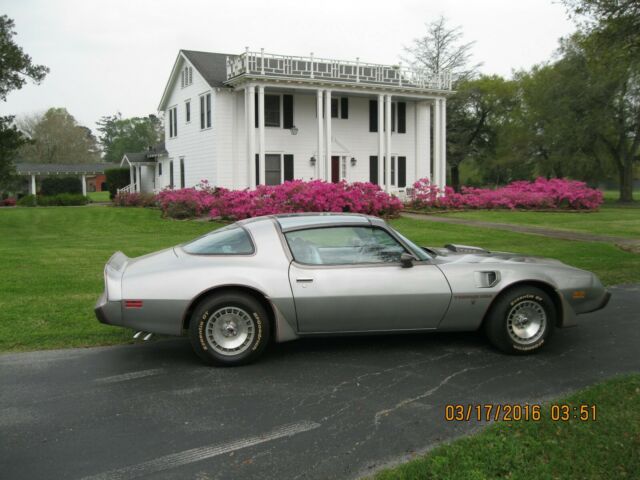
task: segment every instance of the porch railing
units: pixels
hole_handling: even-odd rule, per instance
[[[128,194],[131,193],[135,193],[137,190],[137,183],[134,182],[122,188],[118,189],[117,190],[117,194],[124,193]]]
[[[447,90],[452,90],[452,78],[451,73],[447,71],[434,74],[425,69],[396,65],[385,65],[366,63],[357,61],[348,61],[313,57],[313,53],[309,57],[289,56],[264,53],[264,51],[252,52],[247,50],[243,54],[233,57],[227,56],[227,81],[244,74],[255,76],[276,76],[311,79],[320,79],[369,84],[376,84],[424,89]]]

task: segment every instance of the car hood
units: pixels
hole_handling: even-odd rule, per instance
[[[535,264],[558,265],[566,265],[559,261],[559,260],[531,255],[526,255],[518,253],[488,251],[482,248],[473,246],[449,244],[442,248],[438,247],[425,247],[428,252],[436,254],[436,259],[441,263],[524,263]]]

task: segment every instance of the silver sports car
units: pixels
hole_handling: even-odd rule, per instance
[[[152,333],[189,336],[195,352],[206,362],[218,365],[239,365],[257,359],[270,341],[283,342],[307,336],[437,331],[468,331],[483,328],[492,345],[507,353],[522,354],[539,350],[557,328],[576,325],[576,315],[604,308],[611,296],[594,274],[564,264],[556,260],[487,250],[461,245],[447,245],[443,248],[419,247],[377,217],[351,214],[297,214],[265,216],[237,222],[184,244],[137,258],[128,258],[121,252],[114,253],[104,269],[105,290],[94,308],[98,319],[103,323],[136,329],[136,336],[150,337]]]

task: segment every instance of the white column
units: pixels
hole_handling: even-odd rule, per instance
[[[133,184],[134,182],[134,174],[133,167],[130,163],[129,165],[130,169],[130,184]]]
[[[378,127],[378,184],[384,188],[385,181],[384,176],[384,168],[383,170],[385,152],[384,151],[384,95],[378,95],[378,121],[377,119]]]
[[[392,120],[391,113],[391,95],[386,95],[385,106],[386,104],[385,115],[385,127],[386,143],[385,147],[386,157],[386,163],[385,186],[385,190],[388,191],[391,189],[391,127]]]
[[[30,187],[30,194],[32,195],[36,195],[36,177],[33,173],[31,176]]]
[[[331,182],[331,167],[332,133],[331,102],[331,90],[325,90],[325,103],[324,107],[325,115],[325,161],[323,175],[324,180]]]
[[[260,184],[266,184],[265,153],[265,91],[264,86],[260,85],[258,87],[258,114],[259,160],[259,166]]]
[[[446,97],[441,102],[441,156],[441,164],[440,171],[441,175],[440,182],[440,187],[443,191],[445,189],[447,176],[446,159]]]
[[[440,160],[441,156],[440,152],[441,138],[440,129],[441,125],[440,118],[440,104],[439,100],[435,100],[434,104],[433,127],[433,154],[434,152],[433,165],[434,169],[432,178],[429,180],[434,184],[438,186],[440,185],[440,170],[441,164]]]
[[[251,85],[245,89],[245,98],[247,115],[245,121],[246,119],[247,153],[247,162],[248,168],[249,188],[253,189],[257,185],[255,162],[255,87]]]
[[[82,187],[82,195],[85,196],[87,195],[87,190],[86,175],[82,175],[81,177]]]
[[[416,133],[415,144],[415,179],[430,178],[431,173],[430,162],[430,121],[429,117],[430,113],[430,104],[425,101],[415,103],[416,113],[415,117],[416,119],[415,129]]]
[[[137,181],[137,192],[142,192],[142,167],[140,166],[138,166]]]
[[[320,172],[322,172],[321,166],[323,163],[324,158],[323,157],[323,113],[323,90],[319,89],[317,91],[317,151],[316,164],[314,168],[313,176],[317,179],[321,178]]]

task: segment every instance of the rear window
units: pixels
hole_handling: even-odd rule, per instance
[[[253,254],[255,250],[254,246],[248,233],[242,228],[234,225],[217,230],[197,239],[182,246],[183,250],[190,254],[211,255],[246,255]]]

